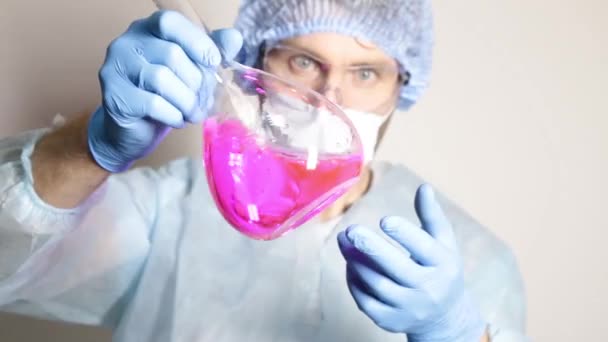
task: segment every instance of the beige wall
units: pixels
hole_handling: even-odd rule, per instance
[[[608,341],[608,332],[603,326],[608,304],[608,250],[605,246],[608,227],[605,205],[608,187],[608,109],[605,83],[608,78],[607,2],[599,0],[563,1],[555,0],[471,1],[435,1],[438,41],[433,86],[418,107],[394,120],[380,156],[407,164],[447,193],[510,243],[519,258],[528,290],[530,335],[536,341]],[[134,19],[148,14],[153,8],[150,1],[67,1],[40,2],[5,0],[0,5],[0,30],[3,40],[0,50],[0,137],[48,124],[56,112],[70,113],[94,106],[98,99],[96,71],[102,60],[106,44]],[[0,341],[80,341],[107,340],[107,334],[0,316]],[[156,164],[177,155],[199,153],[199,130],[193,128],[172,136],[149,162]],[[236,7],[235,0],[216,5],[198,0],[212,27],[229,23]]]

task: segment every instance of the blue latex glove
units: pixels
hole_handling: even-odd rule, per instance
[[[203,119],[211,104],[215,83],[213,75],[222,58],[218,46],[222,50],[226,59],[233,59],[242,47],[242,37],[238,31],[232,29],[215,31],[209,36],[201,29],[177,12],[163,11],[155,13],[148,18],[134,22],[125,33],[110,44],[107,55],[99,74],[103,103],[92,116],[88,129],[89,150],[98,164],[109,172],[120,172],[128,169],[133,162],[149,154],[172,128],[182,128],[187,123],[197,123]]]
[[[399,217],[386,217],[380,222],[381,230],[397,244],[390,243],[380,236],[360,226],[352,226],[338,235],[338,243],[347,263],[347,281],[349,289],[359,308],[379,326],[388,331],[406,333],[410,341],[457,342],[478,342],[484,334],[485,325],[477,309],[468,296],[464,285],[462,264],[451,225],[436,200],[430,186],[422,185],[416,195],[415,207],[422,225],[422,229]]]

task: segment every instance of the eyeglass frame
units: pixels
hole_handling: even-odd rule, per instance
[[[272,44],[270,48],[267,47],[267,43],[265,41],[260,47],[258,56],[259,57],[255,67],[266,71],[272,73],[266,66],[266,60],[268,55],[271,50],[277,48],[289,50],[296,52],[312,60],[319,65],[324,73],[331,68],[336,66],[331,63],[327,63],[317,56],[314,55],[310,52],[303,49],[280,43]],[[398,93],[400,88],[409,84],[412,75],[399,63],[396,60],[397,78],[395,93]],[[370,65],[361,64],[363,65],[346,67],[346,69],[361,69],[372,66]],[[396,104],[389,112],[393,112],[396,108]],[[326,88],[320,91],[323,92],[328,90]]]

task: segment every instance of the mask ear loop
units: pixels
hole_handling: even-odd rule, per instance
[[[400,73],[399,78],[398,84],[401,86],[397,87],[396,92],[397,98],[401,87],[405,87],[408,86],[411,78],[411,74],[406,70],[402,68],[403,71]],[[384,125],[384,130],[386,130],[386,126],[388,126],[388,122],[390,119],[390,117],[396,111],[398,107],[397,100],[390,110],[389,110],[384,114],[383,115],[389,116],[387,120]]]
[[[397,99],[391,99],[391,102],[393,102],[393,104],[390,108],[390,109],[381,114],[379,112],[378,114],[384,117],[384,116],[388,117],[387,122],[388,122],[390,118],[398,108],[398,97],[399,91],[401,87],[400,86],[395,90],[395,94],[394,94]]]
[[[405,87],[408,86],[411,78],[411,74],[406,70],[403,67],[399,66],[400,70],[394,95],[397,98],[393,101],[391,98],[392,105],[389,110],[387,110],[382,113],[379,111],[372,111],[372,113],[376,113],[378,115],[389,117],[397,111],[398,105],[398,100],[401,87]],[[377,109],[383,107],[386,102],[383,104],[378,106]],[[387,121],[388,123],[388,118]]]
[[[376,143],[374,147],[374,150],[376,153],[381,143],[382,142],[387,131],[394,113],[397,109],[398,105],[397,100],[389,111],[385,114],[387,118],[380,128],[378,133],[378,137]],[[398,94],[401,88],[407,86],[409,83],[411,76],[409,72],[405,70],[399,75],[400,81],[397,83],[401,86],[397,87],[396,93]]]

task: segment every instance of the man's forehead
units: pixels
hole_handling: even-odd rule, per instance
[[[342,34],[321,32],[302,35],[298,36],[282,41],[281,44],[300,49],[321,60],[334,63],[363,64],[368,63],[372,64],[385,63],[390,63],[395,61],[385,53],[371,41]]]

